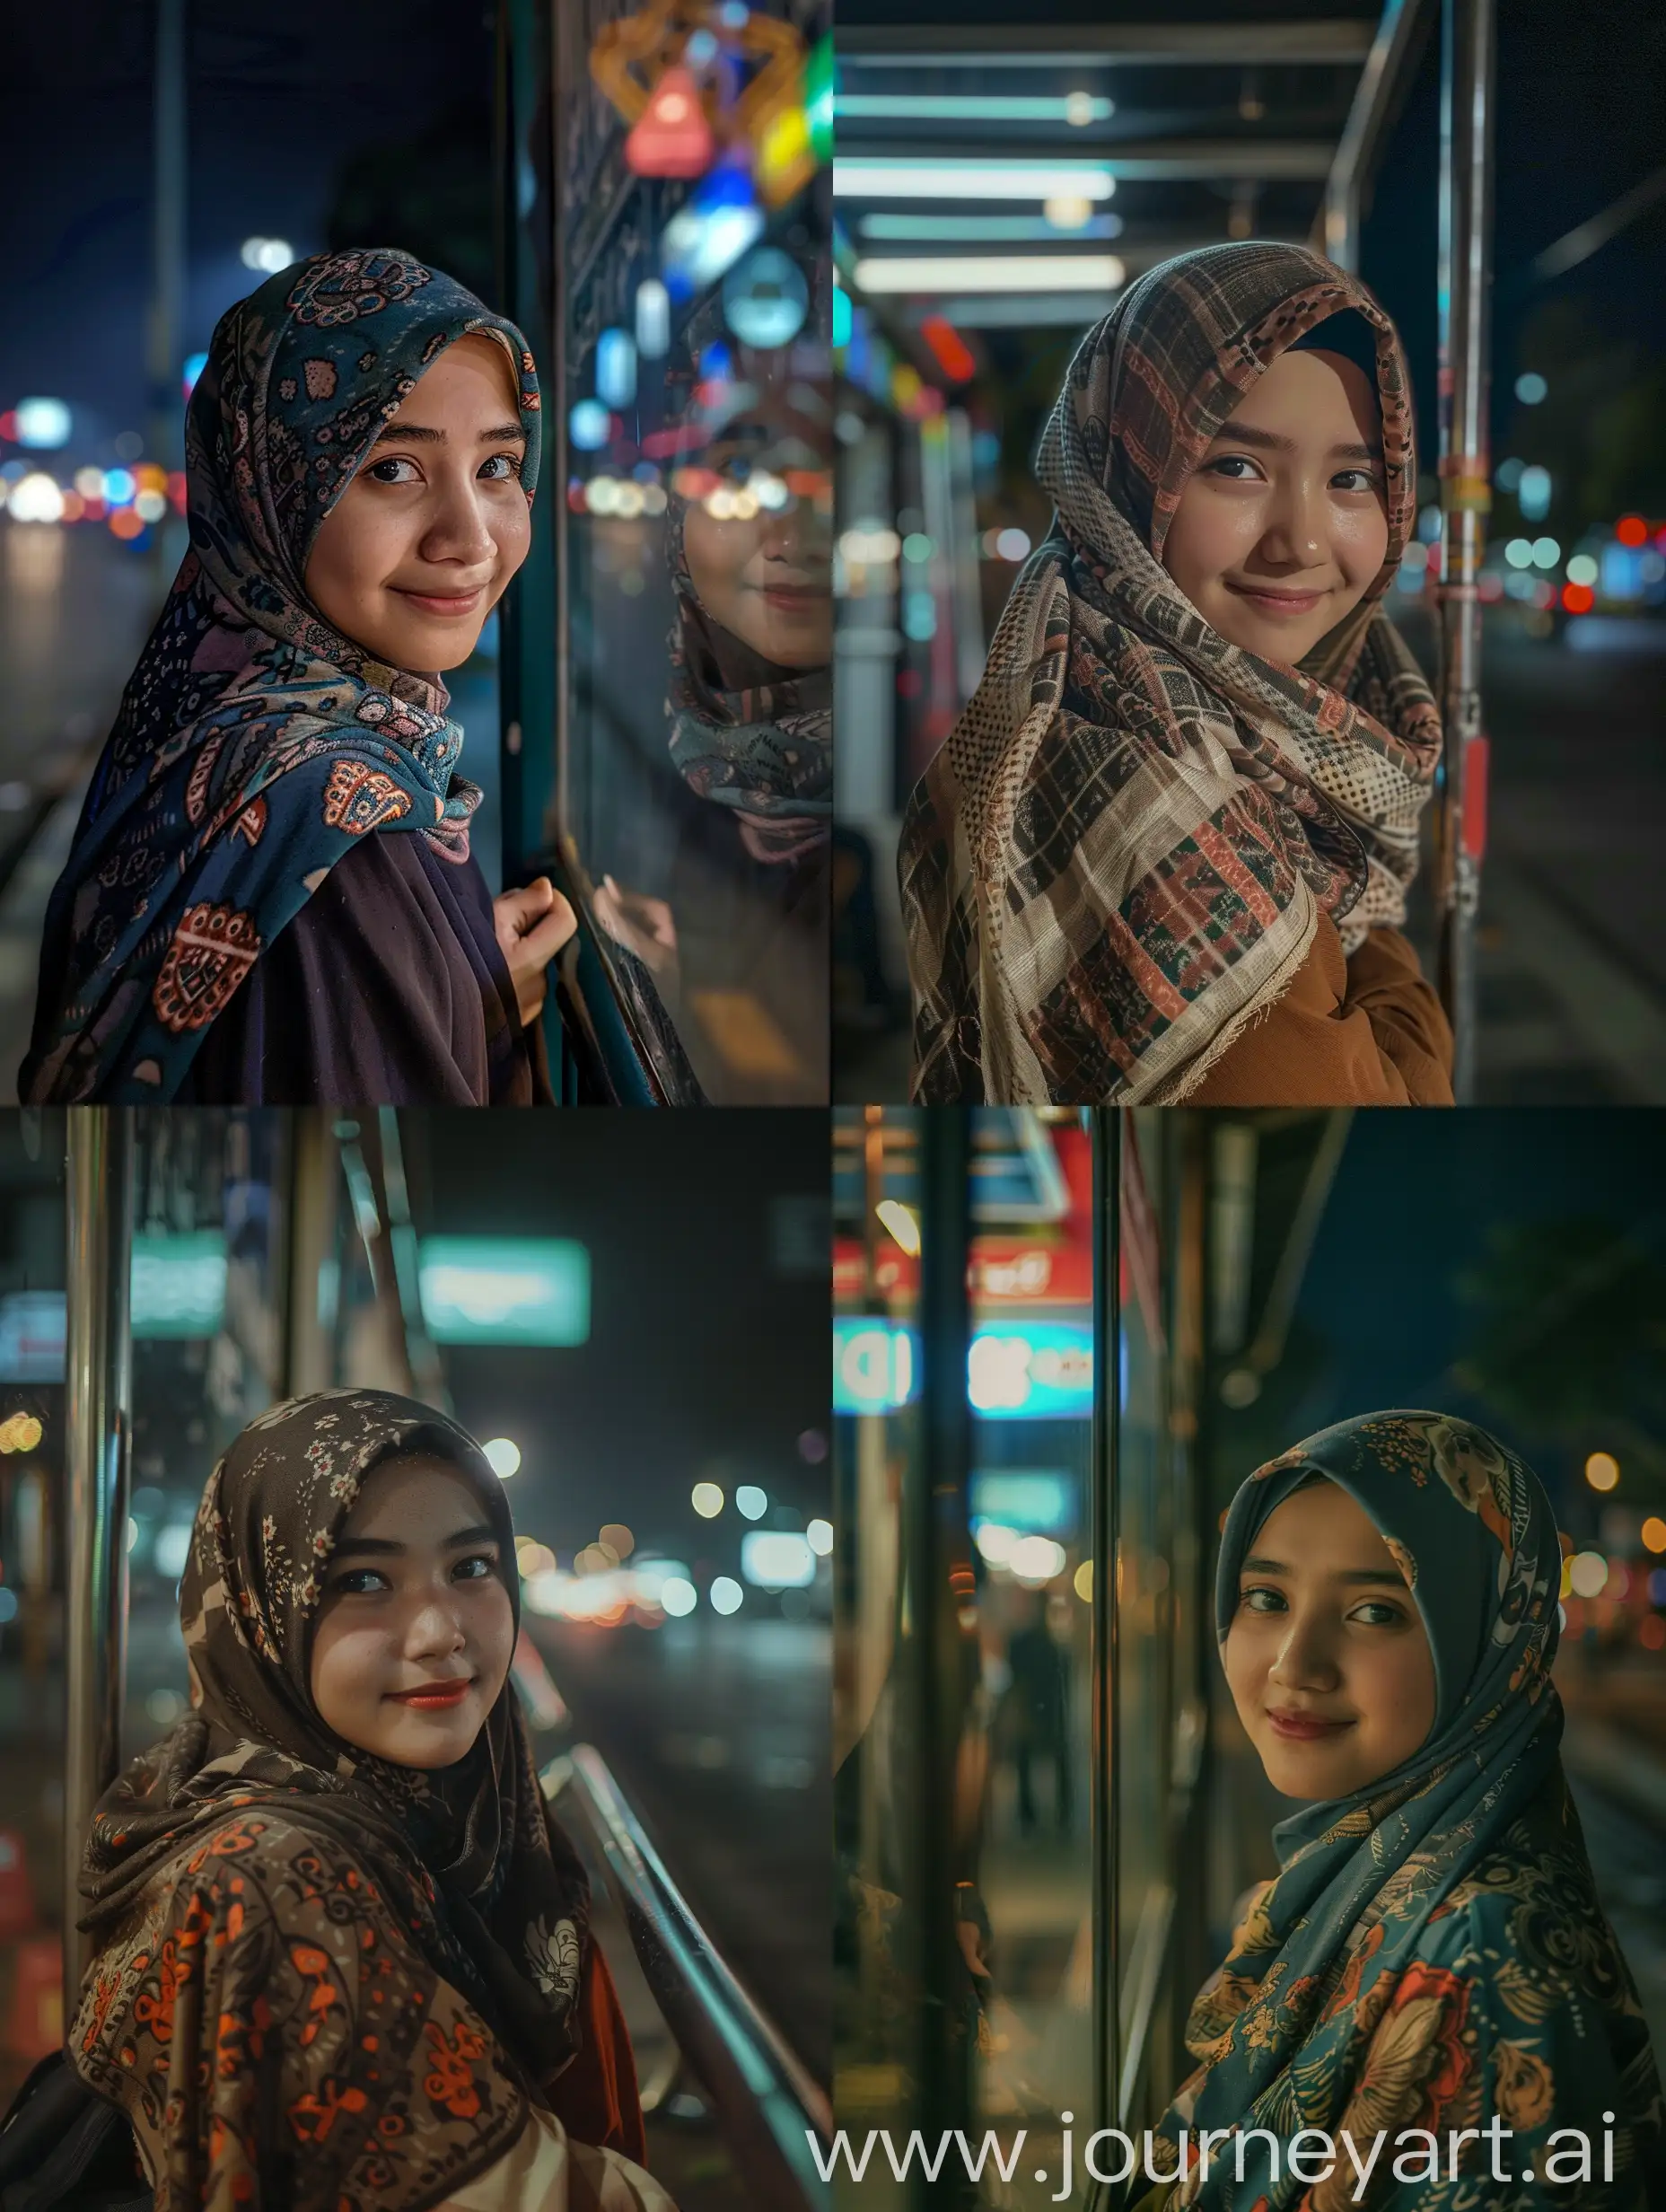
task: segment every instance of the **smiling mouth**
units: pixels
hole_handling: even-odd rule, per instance
[[[1310,612],[1327,594],[1321,590],[1302,592],[1289,592],[1258,588],[1227,581],[1225,587],[1236,595],[1248,599],[1261,610],[1277,615],[1297,615]]]
[[[459,1704],[473,1686],[474,1677],[425,1685],[414,1690],[401,1693],[388,1693],[392,1699],[416,1709],[444,1708]]]
[[[421,610],[442,617],[467,615],[475,610],[482,597],[486,587],[482,585],[464,594],[424,594],[400,587],[390,587]]]
[[[1353,1725],[1351,1721],[1325,1719],[1318,1716],[1302,1712],[1268,1709],[1267,1717],[1276,1733],[1291,1741],[1311,1742],[1334,1736]]]

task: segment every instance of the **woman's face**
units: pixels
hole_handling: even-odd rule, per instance
[[[505,1563],[476,1493],[456,1470],[435,1460],[412,1457],[378,1468],[367,1479],[329,1562],[310,1655],[313,1702],[325,1724],[352,1745],[400,1765],[428,1769],[452,1764],[469,1751],[507,1678],[515,1639]]]
[[[527,556],[530,514],[520,476],[527,445],[507,355],[495,340],[477,333],[452,343],[439,356],[382,430],[366,460],[325,518],[308,557],[303,581],[308,596],[328,622],[375,656],[400,670],[438,672],[460,665],[474,650],[485,619]]]
[[[811,498],[797,496],[778,510],[761,509],[750,519],[717,519],[699,499],[689,502],[684,519],[684,553],[693,591],[710,618],[762,656],[791,669],[826,667],[832,656],[831,532],[829,522]],[[761,419],[734,425],[702,458],[733,489],[745,481],[744,470],[817,467],[814,457],[795,437],[786,441]]]
[[[1278,355],[1214,438],[1183,490],[1163,546],[1163,565],[1197,610],[1225,638],[1266,658],[1294,664],[1359,602],[1386,558],[1389,531],[1379,414],[1374,387],[1359,366],[1337,354],[1304,349]]]
[[[1421,1616],[1384,1539],[1358,1502],[1328,1479],[1295,1491],[1268,1515],[1241,1569],[1238,1605],[1223,1646],[1225,1672],[1237,1712],[1276,1790],[1294,1799],[1326,1800],[1346,1796],[1383,1777],[1416,1752],[1427,1738],[1437,1708],[1434,1663]]]

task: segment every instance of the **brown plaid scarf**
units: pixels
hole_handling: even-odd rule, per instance
[[[1038,478],[1056,502],[1055,530],[1024,566],[998,627],[982,682],[909,801],[899,869],[916,1006],[914,1097],[922,1102],[1167,1103],[1183,1099],[1242,1030],[1279,999],[1309,952],[1322,910],[1351,952],[1372,925],[1400,923],[1440,746],[1439,715],[1413,656],[1380,608],[1414,527],[1416,477],[1408,374],[1393,326],[1358,281],[1302,248],[1254,241],[1202,250],[1168,261],[1134,284],[1079,347],[1039,447]],[[1297,668],[1262,658],[1215,633],[1161,566],[1164,539],[1186,483],[1217,432],[1273,359],[1327,317],[1352,308],[1375,333],[1390,533],[1385,563],[1361,602]]]

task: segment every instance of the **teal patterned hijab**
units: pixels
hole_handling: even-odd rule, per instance
[[[464,738],[439,679],[390,667],[329,624],[306,595],[303,570],[319,529],[391,417],[442,352],[461,337],[480,333],[504,348],[527,445],[520,479],[530,504],[539,454],[539,394],[533,359],[520,331],[451,278],[397,249],[322,253],[276,275],[221,317],[186,415],[189,548],[131,680],[91,784],[66,866],[48,904],[34,1039],[18,1080],[25,1102],[167,1102],[175,1096],[206,1032],[265,951],[355,841],[370,834],[422,835],[442,858],[465,863],[478,788],[456,773]]]
[[[1272,1511],[1315,1477],[1333,1480],[1366,1511],[1406,1577],[1426,1629],[1437,1678],[1437,1714],[1425,1743],[1399,1767],[1350,1797],[1303,1806],[1273,1831],[1281,1873],[1255,1896],[1223,1965],[1193,2006],[1186,2043],[1199,2063],[1161,2124],[1171,2144],[1188,2131],[1188,2167],[1171,2202],[1231,2212],[1337,2212],[1355,2205],[1421,2212],[1498,2206],[1644,2212],[1646,2167],[1660,2144],[1661,2090],[1635,1990],[1600,1909],[1557,1753],[1564,1713],[1549,1672],[1558,1639],[1561,1550],[1549,1498],[1530,1470],[1484,1430],[1434,1412],[1390,1410],[1327,1428],[1256,1471],[1239,1491],[1226,1521],[1216,1588],[1217,1634],[1223,1643],[1238,1608],[1241,1564]],[[1366,2162],[1372,2137],[1388,2137],[1366,2185],[1345,2152],[1328,2181],[1294,2180],[1265,2138],[1247,2143],[1241,2182],[1235,2146],[1215,2144],[1206,2176],[1197,2161],[1198,2131],[1263,2128],[1285,2145],[1303,2127],[1350,2135]],[[1505,2126],[1510,2188],[1489,2195],[1490,2146],[1471,2143],[1450,2178],[1448,2131],[1485,2126],[1495,2112]],[[1556,2134],[1583,2128],[1595,2146],[1590,2185],[1577,2187],[1576,2152]],[[1417,2129],[1438,2139],[1438,2176],[1430,2167]],[[1604,2174],[1604,2113],[1611,2116],[1612,2173]]]

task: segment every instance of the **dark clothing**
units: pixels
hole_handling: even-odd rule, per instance
[[[539,1090],[506,961],[495,938],[490,893],[475,859],[448,861],[421,835],[366,836],[335,865],[307,903],[256,961],[247,979],[210,1029],[179,1093],[180,1102],[260,1104],[522,1105],[534,1102]]]

